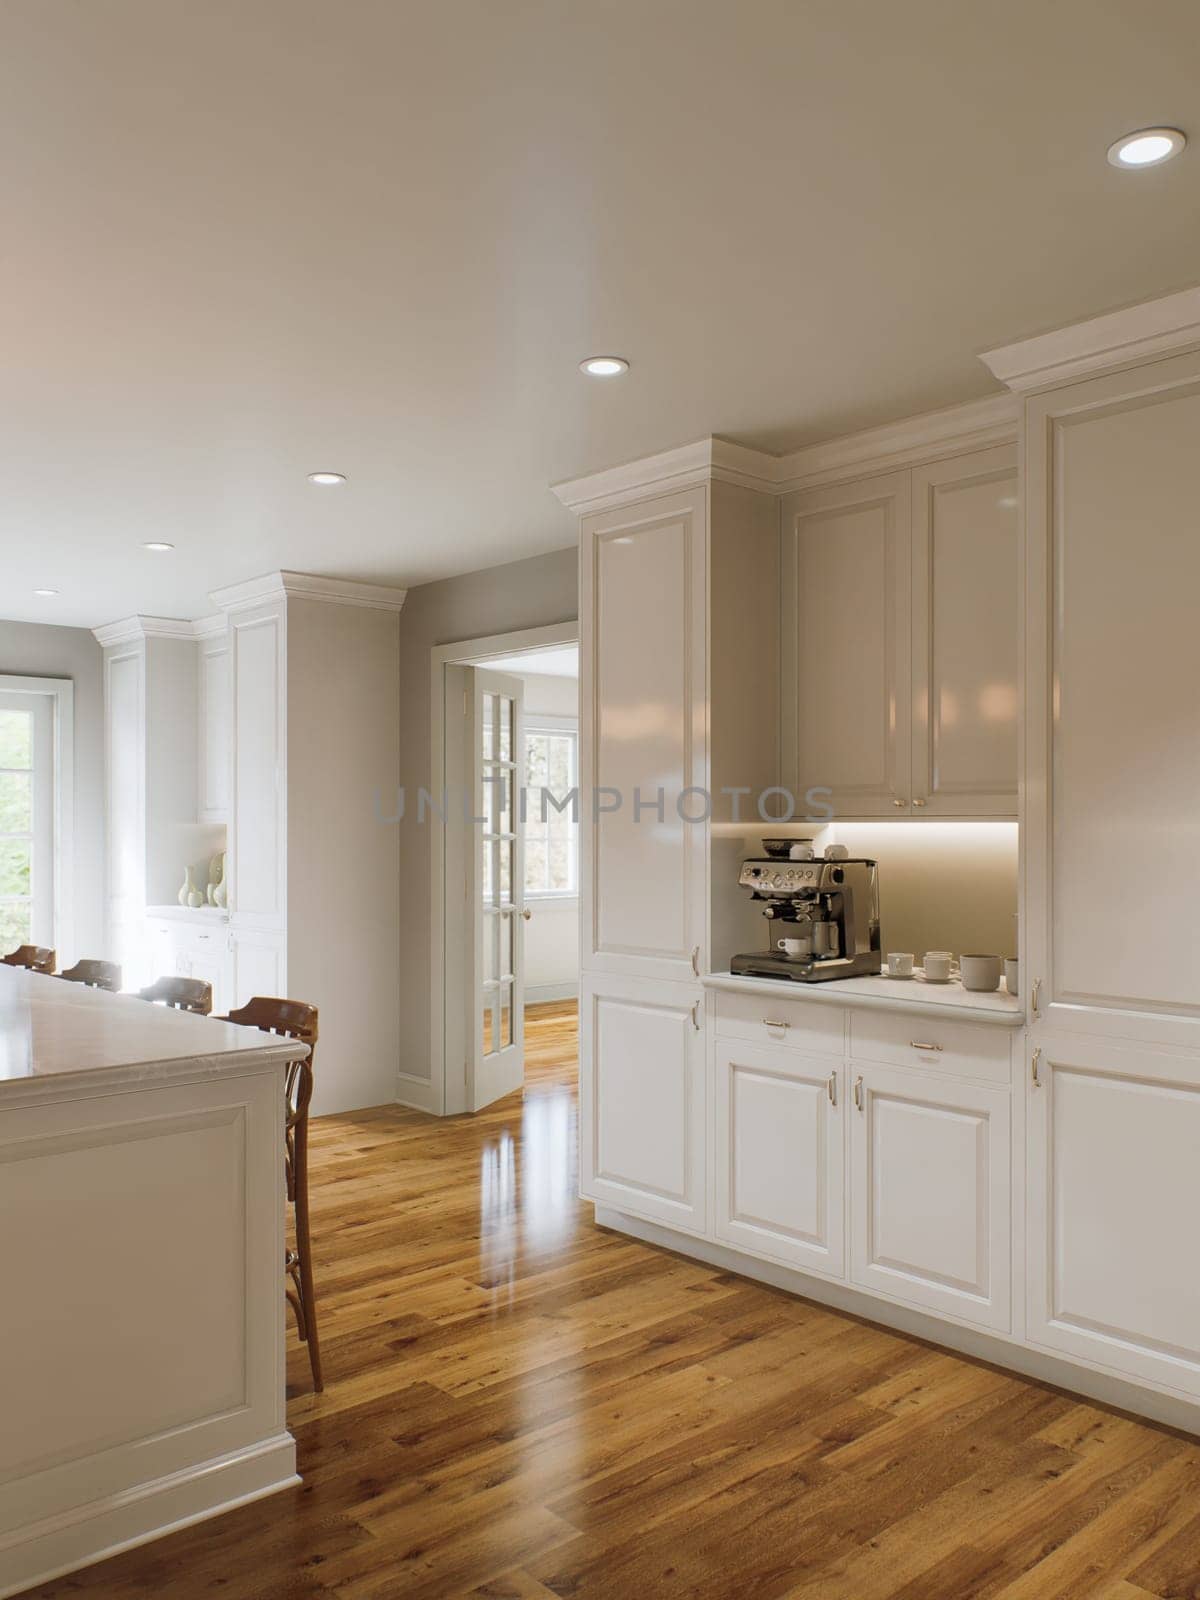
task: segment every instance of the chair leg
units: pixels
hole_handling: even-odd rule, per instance
[[[296,1126],[294,1174],[295,1200],[295,1218],[300,1297],[303,1307],[303,1331],[308,1347],[315,1391],[319,1393],[324,1389],[317,1323],[312,1265],[307,1164],[307,1117]]]

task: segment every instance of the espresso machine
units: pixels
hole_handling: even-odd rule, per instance
[[[792,840],[764,839],[764,856],[743,861],[738,881],[761,903],[769,934],[767,950],[732,956],[732,974],[815,982],[880,973],[881,965],[877,863],[867,858],[850,858],[843,847],[831,846],[822,858],[813,858],[811,846]]]

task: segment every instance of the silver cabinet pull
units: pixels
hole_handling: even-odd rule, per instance
[[[854,1098],[857,1109],[862,1112],[864,1108],[863,1089],[863,1079],[860,1074],[855,1080],[854,1089]]]
[[[835,1072],[830,1074],[827,1084],[828,1095],[831,1106],[837,1107],[837,1074]]]
[[[695,1031],[700,1031],[700,1024],[698,1014],[700,1001],[695,1001],[691,1007],[692,1023]]]
[[[1041,985],[1041,980],[1037,978],[1032,985],[1031,998],[1031,1009],[1034,1016],[1039,1015],[1039,1001]]]
[[[768,1029],[776,1029],[785,1031],[790,1027],[790,1023],[785,1020],[775,1020],[767,1018],[762,1018],[762,1025]]]
[[[940,1052],[943,1050],[943,1046],[939,1043],[921,1041],[915,1040],[910,1040],[910,1047],[921,1051]]]
[[[1035,1088],[1041,1088],[1039,1072],[1042,1051],[1041,1047],[1036,1047],[1033,1052],[1031,1059],[1031,1071],[1032,1083]]]
[[[692,948],[691,957],[691,964],[694,976],[699,977],[699,945]]]

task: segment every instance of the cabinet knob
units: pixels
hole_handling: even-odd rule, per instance
[[[522,920],[529,921],[532,916],[532,910],[528,908],[523,908],[521,912]]]
[[[900,798],[894,798],[892,802],[894,807],[899,808],[903,808],[906,802]]]
[[[917,808],[925,807],[928,801],[924,798],[913,797],[912,805]]]

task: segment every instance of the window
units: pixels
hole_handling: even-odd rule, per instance
[[[526,726],[524,771],[525,799],[525,891],[527,896],[572,896],[578,893],[578,825],[574,800],[560,812],[555,805],[563,805],[578,782],[578,736],[574,725],[553,726],[536,722]],[[556,803],[542,797],[545,789]]]
[[[62,761],[55,746],[70,734],[70,684],[0,676],[0,954],[26,942],[53,946],[64,929],[56,902],[62,840],[56,786]]]

